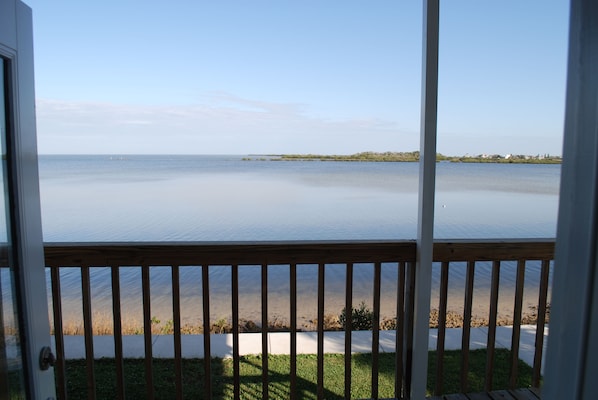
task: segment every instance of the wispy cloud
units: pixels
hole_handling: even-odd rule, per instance
[[[38,139],[40,153],[263,153],[298,152],[347,153],[366,150],[416,149],[418,145],[418,136],[413,129],[401,132],[396,121],[386,121],[371,117],[340,120],[329,120],[308,115],[306,105],[268,102],[242,98],[226,93],[214,93],[207,96],[204,103],[180,106],[155,106],[65,101],[53,99],[37,99]]]

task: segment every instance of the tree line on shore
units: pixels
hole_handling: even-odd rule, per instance
[[[248,161],[253,161],[257,160],[264,161],[341,161],[368,162],[415,162],[419,161],[420,155],[420,151],[404,152],[372,152],[368,151],[347,155],[294,154],[270,155],[266,157],[247,157],[242,159]],[[494,154],[490,155],[486,154],[457,156],[447,156],[437,152],[436,161],[441,162],[485,163],[514,163],[537,164],[560,164],[563,159],[559,156],[555,156],[547,154],[527,155],[520,155],[510,154],[504,155]]]

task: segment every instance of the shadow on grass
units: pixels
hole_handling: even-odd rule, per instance
[[[260,356],[246,356],[240,358],[240,392],[243,399],[262,399],[262,360]],[[290,398],[290,356],[270,355],[268,359],[269,398]],[[340,354],[324,354],[324,397],[328,399],[344,398],[344,356]],[[313,355],[299,355],[297,359],[297,398],[315,399],[317,395],[317,357]],[[153,359],[153,388],[156,399],[170,399],[175,397],[175,369],[173,359]],[[213,358],[212,363],[212,399],[233,399],[233,360]],[[371,398],[371,354],[353,354],[352,359],[352,398]],[[204,399],[204,359],[183,359],[183,396],[188,399]],[[147,399],[147,389],[145,381],[145,365],[143,359],[126,359],[124,363],[125,391],[127,399]],[[116,391],[116,372],[114,359],[99,359],[94,363],[97,399],[114,399]],[[68,399],[87,399],[87,381],[85,360],[67,360],[67,375]],[[379,357],[379,369],[378,382],[380,398],[390,398],[394,396],[395,353],[381,353]],[[443,393],[459,393],[461,351],[446,351],[444,360]],[[486,350],[470,351],[470,365],[468,377],[468,392],[483,392],[485,370]],[[509,378],[510,351],[497,349],[495,359],[494,390],[507,389]],[[518,387],[527,387],[531,386],[532,368],[520,361]],[[435,375],[436,353],[431,351],[428,355],[428,391],[432,393],[436,380]]]
[[[258,355],[240,358],[240,395],[242,399],[256,400],[264,398],[262,391],[262,360]],[[212,399],[230,399],[234,397],[233,360],[214,358],[211,365],[212,373]],[[290,398],[290,367],[288,356],[283,361],[278,356],[269,358],[268,389],[270,398]],[[168,399],[175,398],[175,372],[173,359],[153,359],[153,388],[155,399]],[[184,359],[183,364],[182,382],[184,399],[204,399],[204,359]],[[148,397],[148,390],[145,380],[145,363],[143,359],[124,359],[125,393],[128,399],[143,399]],[[114,359],[100,359],[95,361],[94,366],[97,399],[114,399],[116,391],[116,371]],[[67,365],[67,395],[70,400],[88,398],[86,367],[85,360],[68,360]],[[297,397],[303,399],[317,399],[316,362],[314,358],[313,366],[308,360],[297,373]],[[324,397],[328,399],[341,398],[343,396],[324,388]],[[314,376],[310,374],[313,367]]]

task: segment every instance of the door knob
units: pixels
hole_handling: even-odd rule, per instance
[[[53,368],[56,362],[56,359],[49,346],[44,346],[46,347],[43,347],[40,353],[39,363],[41,371],[42,370],[48,370],[51,365]]]

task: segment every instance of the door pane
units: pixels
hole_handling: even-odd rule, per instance
[[[24,398],[24,379],[21,352],[15,287],[14,268],[12,261],[9,197],[9,184],[7,164],[8,159],[7,155],[8,115],[7,111],[8,93],[7,89],[8,65],[5,59],[0,57],[0,139],[1,145],[0,184],[4,193],[0,196],[0,398],[15,399]]]

